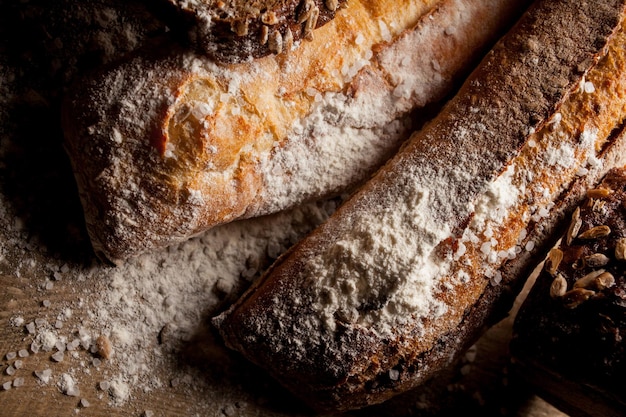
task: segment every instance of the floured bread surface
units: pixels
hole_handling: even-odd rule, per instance
[[[582,5],[575,1],[539,1],[523,19],[488,55],[456,96],[426,128],[414,134],[406,146],[327,221],[276,263],[262,281],[234,306],[215,320],[227,344],[270,372],[287,387],[319,409],[345,410],[379,402],[427,380],[476,339],[486,325],[502,315],[514,300],[508,290],[521,286],[524,276],[510,274],[526,262],[525,254],[545,245],[544,227],[550,228],[557,220],[549,215],[559,209],[559,196],[581,176],[597,177],[616,160],[605,158],[609,148],[623,149],[624,137],[615,138],[611,131],[626,118],[626,58],[622,22],[625,3],[617,0]]]
[[[222,66],[174,45],[148,50],[84,82],[69,99],[63,115],[66,143],[80,189],[90,235],[99,255],[115,262],[156,247],[179,242],[207,228],[239,218],[274,212],[308,200],[341,192],[367,177],[393,153],[410,133],[406,118],[410,110],[440,101],[482,50],[526,5],[523,0],[434,0],[391,4],[351,1],[332,21],[317,30],[314,39],[285,54],[238,65]]]

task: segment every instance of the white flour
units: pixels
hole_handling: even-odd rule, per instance
[[[77,300],[58,304],[47,302],[45,310],[35,317],[16,314],[9,321],[18,332],[22,328],[27,335],[27,349],[1,353],[12,364],[23,355],[49,355],[52,361],[47,369],[36,369],[35,376],[40,384],[56,383],[63,394],[78,397],[92,388],[80,383],[92,370],[103,369],[105,376],[97,387],[100,398],[114,406],[122,406],[134,398],[136,394],[183,383],[188,384],[190,389],[202,389],[203,383],[186,370],[175,366],[181,349],[203,330],[209,318],[218,311],[224,300],[233,299],[281,253],[328,217],[335,210],[336,202],[330,201],[308,205],[272,216],[232,223],[212,230],[175,247],[135,259],[117,267],[98,265],[79,270],[51,262],[44,265],[33,261],[17,270],[44,271],[37,274],[50,277],[41,282],[41,297],[61,286],[97,288],[98,291],[82,290],[77,293]],[[102,335],[111,341],[112,353],[108,359],[98,359],[96,339]],[[11,371],[8,389],[23,381],[23,375]],[[70,371],[64,372],[58,367],[68,363],[72,364]],[[19,230],[9,226],[10,233],[19,235]],[[32,257],[29,250],[19,256]],[[42,248],[30,247],[36,252]]]
[[[402,16],[388,10],[378,18],[395,21],[391,28],[365,19],[361,22],[342,15],[336,17],[349,28],[337,36],[343,54],[318,59],[336,44],[317,45],[281,60],[257,60],[241,66],[221,67],[187,50],[172,49],[173,53],[154,61],[149,54],[140,54],[91,81],[87,96],[73,96],[71,112],[79,115],[71,126],[67,145],[84,199],[86,216],[97,251],[115,261],[184,240],[198,231],[232,219],[262,215],[294,207],[303,201],[324,198],[353,187],[366,179],[400,147],[413,127],[408,113],[414,110],[423,121],[429,117],[424,105],[436,107],[455,86],[455,82],[475,55],[477,48],[493,36],[499,12],[509,8],[502,1],[466,2],[451,0],[434,7],[435,3],[412,4]],[[155,127],[163,148],[145,146],[145,138],[153,135]],[[476,19],[489,18],[486,26],[476,29]],[[300,60],[309,59],[313,62],[302,70]],[[394,42],[385,44],[386,27]],[[371,34],[357,36],[360,29]]]
[[[449,227],[434,220],[430,208],[434,203],[427,189],[410,194],[406,199],[400,198],[397,204],[382,216],[373,215],[369,212],[351,219],[352,230],[330,247],[328,251],[319,255],[313,260],[312,275],[319,278],[313,285],[318,288],[316,309],[327,327],[333,332],[336,327],[335,318],[369,328],[384,337],[392,334],[394,328],[416,317],[439,317],[446,312],[446,305],[434,298],[440,276],[446,271],[444,260],[433,253],[435,246],[451,234]]]

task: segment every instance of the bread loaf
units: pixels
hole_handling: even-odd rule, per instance
[[[612,169],[599,185],[587,192],[587,197],[573,213],[557,245],[550,251],[536,280],[515,318],[513,338],[511,344],[515,375],[524,377],[543,396],[562,410],[574,416],[622,416],[626,414],[623,377],[626,372],[626,342],[623,337],[623,330],[626,325],[626,281],[624,264],[626,257],[626,168]]]
[[[188,40],[202,52],[219,61],[232,63],[246,61],[271,54],[279,54],[288,51],[293,44],[313,38],[315,29],[333,19],[337,10],[346,4],[344,0],[269,0],[264,2],[208,0],[196,1],[174,0],[163,0],[169,7],[161,14],[176,27],[179,26],[186,32]]]
[[[346,410],[378,403],[427,381],[476,340],[485,328],[505,316],[539,253],[545,250],[565,213],[579,201],[581,184],[597,181],[609,168],[624,163],[624,136],[613,134],[626,117],[626,37],[623,26],[625,1],[539,0],[481,62],[456,95],[430,123],[412,135],[406,146],[335,212],[326,222],[282,256],[253,288],[214,321],[227,345],[263,368],[303,400],[320,410]]]
[[[223,66],[171,43],[154,46],[81,82],[68,96],[63,115],[67,151],[73,166],[85,212],[87,226],[95,250],[101,257],[117,263],[142,252],[176,243],[216,225],[237,219],[275,212],[309,200],[338,194],[366,178],[400,147],[409,134],[405,121],[410,111],[436,103],[445,97],[494,38],[522,11],[528,0],[430,0],[421,2],[407,1],[395,2],[350,2],[332,21],[317,30],[314,39],[285,54],[270,56],[244,64]]]

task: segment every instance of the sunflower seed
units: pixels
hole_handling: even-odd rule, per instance
[[[608,236],[611,232],[610,226],[605,225],[596,226],[583,232],[578,235],[578,238],[588,240],[592,239],[596,239]]]
[[[283,46],[283,41],[282,36],[278,30],[274,30],[269,36],[268,43],[269,50],[275,54],[279,54],[282,52]]]
[[[563,252],[558,248],[552,248],[549,253],[545,265],[546,269],[550,275],[555,276],[560,263],[563,258]]]
[[[311,15],[312,11],[315,6],[315,2],[312,0],[303,0],[300,4],[299,8],[296,14],[296,22],[299,24],[303,23],[306,21],[308,21]]]
[[[593,296],[595,293],[594,291],[582,288],[574,288],[564,294],[562,298],[564,305],[568,308],[575,308],[579,306]]]
[[[290,28],[288,27],[283,38],[283,48],[285,52],[289,52],[292,48],[294,39],[293,38],[293,34]]]
[[[337,10],[339,4],[338,0],[325,0],[325,6],[328,10],[333,12]]]
[[[559,273],[552,282],[550,288],[550,297],[555,298],[562,297],[567,291],[567,282],[564,277]]]
[[[609,196],[611,194],[612,190],[605,188],[596,188],[587,191],[587,197],[590,198],[605,198]]]
[[[595,280],[594,282],[594,286],[597,290],[601,290],[612,287],[615,285],[615,280],[614,276],[610,273],[608,272],[603,272],[605,273],[599,275]]]
[[[579,230],[582,225],[582,221],[580,218],[580,209],[581,208],[577,207],[572,215],[572,218],[566,234],[566,242],[568,246],[571,245],[572,240],[577,237]]]
[[[262,26],[261,28],[259,41],[261,45],[265,45],[268,41],[269,37],[269,28],[266,26]]]
[[[605,272],[605,270],[603,269],[599,269],[591,272],[577,280],[574,284],[574,288],[591,288],[596,278]]]
[[[319,8],[315,5],[311,10],[309,17],[304,24],[303,34],[303,38],[309,41],[313,39],[313,31],[316,27],[319,16]]]
[[[595,268],[604,266],[608,264],[609,260],[609,258],[605,255],[601,253],[594,253],[594,254],[586,256],[584,259],[586,265],[592,268]]]

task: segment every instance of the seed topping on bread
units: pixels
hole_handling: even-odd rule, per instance
[[[314,30],[332,20],[341,7],[345,5],[347,0],[270,0],[262,1],[222,0],[165,0],[177,13],[164,16],[169,19],[176,15],[177,20],[172,20],[173,25],[187,33],[190,41],[203,52],[219,61],[231,63],[245,61],[271,54],[286,53],[301,40],[313,40]]]
[[[626,167],[610,169],[599,186],[588,191],[578,205],[576,216],[582,232],[568,243],[564,237],[549,254],[543,267],[516,315],[510,348],[514,373],[531,383],[543,397],[569,415],[582,415],[597,417],[624,415],[626,408],[623,395],[624,377],[626,369],[626,340],[623,335],[626,324],[626,271],[623,263],[626,253]],[[555,271],[551,261],[559,250],[564,256]],[[592,232],[593,238],[583,239],[585,231],[600,230],[604,233]],[[619,135],[625,135],[621,125]]]
[[[616,206],[619,207],[619,199],[623,197],[618,190],[603,186],[591,189],[586,194],[587,200],[575,210],[565,236],[565,242],[559,247],[553,248],[549,253],[544,264],[544,271],[554,278],[549,288],[550,297],[562,300],[565,307],[574,308],[595,297],[603,297],[602,292],[616,286],[616,273],[622,271],[617,267],[617,263],[626,259],[626,238],[620,236],[623,232],[623,219],[615,219]]]

